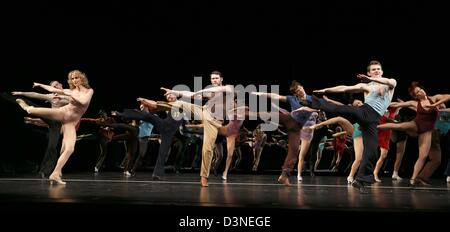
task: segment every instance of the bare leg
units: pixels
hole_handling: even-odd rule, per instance
[[[355,154],[355,159],[353,162],[350,173],[347,179],[348,183],[351,183],[354,179],[354,177],[358,169],[362,159],[363,149],[363,143],[362,136],[353,139],[354,143],[353,143]]]
[[[298,172],[297,179],[299,182],[302,181],[302,177],[301,175],[303,167],[303,164],[306,153],[307,153],[310,146],[311,140],[301,140],[300,150],[299,154],[298,167]]]
[[[440,139],[440,135],[438,131],[434,130],[432,133],[432,139],[430,148],[429,152],[428,161],[425,165],[423,169],[421,171],[418,176],[425,184],[430,184],[429,179],[438,167],[440,166],[441,162],[441,154]]]
[[[222,175],[222,179],[225,180],[227,180],[227,174],[231,164],[233,157],[235,145],[235,140],[237,136],[238,135],[233,135],[228,137],[227,138],[227,156],[225,169]]]
[[[394,170],[392,178],[397,180],[401,180],[401,179],[398,174],[398,172],[400,168],[403,157],[405,150],[407,140],[402,141],[396,143],[396,159],[394,165]]]
[[[56,166],[52,174],[50,175],[49,179],[51,182],[55,182],[59,184],[64,184],[66,183],[62,181],[60,177],[62,170],[67,161],[74,151],[76,139],[76,134],[75,123],[66,123],[68,124],[63,124],[62,128],[63,130],[63,137],[61,153]]]
[[[418,141],[419,145],[419,156],[414,166],[414,169],[413,174],[411,178],[411,184],[415,185],[415,181],[419,173],[422,169],[424,165],[430,149],[431,143],[432,131],[428,131],[423,133],[419,135]]]
[[[343,152],[339,151],[336,154],[337,159],[336,160],[335,164],[332,169],[333,172],[337,172],[338,171],[338,167],[343,156]]]
[[[321,159],[322,155],[322,151],[319,149],[317,152],[317,156],[316,161],[314,167],[314,171],[316,171]]]
[[[316,124],[307,128],[312,129],[314,129],[319,128],[323,126],[334,124],[338,124],[342,127],[344,131],[346,131],[348,135],[352,135],[353,133],[353,125],[346,119],[342,117],[334,117],[323,122]],[[304,128],[306,128],[305,126]]]
[[[417,131],[417,126],[415,122],[413,121],[408,121],[410,122],[394,123],[387,123],[380,125],[377,126],[377,128],[383,130],[387,130],[391,129],[392,130],[396,130],[405,131],[411,133],[416,133]]]
[[[383,148],[379,148],[381,149],[381,153],[379,158],[376,164],[373,174],[374,174],[374,178],[376,182],[381,182],[381,181],[378,176],[378,174],[387,156],[389,150]]]
[[[259,136],[255,139],[254,146],[253,150],[254,154],[253,168],[252,169],[253,171],[257,171],[259,164],[261,155],[265,144],[267,139],[267,135],[265,134],[261,136]]]
[[[30,106],[21,99],[17,99],[16,101],[21,107],[23,109],[29,114],[37,116],[46,118],[51,120],[60,121],[60,122],[64,121],[64,113],[61,109],[57,108],[53,108],[37,107]]]
[[[337,157],[337,151],[335,151],[330,165],[329,168],[329,170],[332,170],[335,165]]]

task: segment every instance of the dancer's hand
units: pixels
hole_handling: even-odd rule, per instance
[[[166,96],[170,94],[175,94],[173,95],[177,96],[176,92],[174,90],[162,87],[160,89],[165,91],[164,96]]]
[[[42,85],[42,84],[35,82],[33,82],[33,84],[32,88],[41,87]]]
[[[370,77],[364,74],[357,74],[357,78],[362,82],[369,82],[371,81]]]
[[[266,93],[258,92],[250,92],[251,95],[262,96]]]
[[[13,95],[22,95],[23,93],[24,92],[14,91],[10,93]]]
[[[304,107],[301,107],[293,111],[292,112],[292,113],[297,112],[319,112],[319,110],[310,108],[311,107],[302,106]]]
[[[321,94],[325,94],[327,90],[326,88],[324,89],[318,90],[314,90],[313,93]]]

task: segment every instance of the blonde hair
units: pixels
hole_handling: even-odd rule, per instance
[[[78,70],[74,70],[70,72],[69,71],[68,77],[68,81],[67,79],[70,89],[74,89],[75,87],[72,82],[71,77],[76,76],[80,77],[81,81],[81,85],[85,87],[86,88],[90,89],[91,88],[89,84],[89,82],[87,78],[86,74]]]

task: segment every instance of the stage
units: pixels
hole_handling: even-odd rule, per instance
[[[369,193],[364,195],[346,183],[345,177],[325,176],[303,177],[303,182],[297,184],[295,176],[290,178],[294,186],[286,187],[276,183],[277,175],[230,174],[227,181],[223,181],[217,176],[210,176],[209,187],[200,187],[198,173],[167,174],[162,181],[151,181],[151,172],[138,172],[135,176],[125,177],[119,172],[108,172],[104,173],[68,173],[62,176],[67,185],[50,185],[49,181],[32,175],[25,175],[0,178],[0,204],[3,212],[8,212],[9,216],[17,214],[39,217],[57,212],[66,213],[73,212],[78,213],[88,220],[97,220],[87,215],[100,213],[110,215],[114,219],[143,216],[153,223],[161,224],[170,228],[180,229],[180,220],[196,218],[210,218],[220,222],[225,217],[268,217],[271,224],[269,232],[285,224],[285,219],[317,224],[322,227],[346,226],[346,219],[367,219],[378,218],[385,223],[396,223],[400,215],[405,216],[413,220],[439,220],[440,216],[448,217],[450,210],[450,185],[441,180],[435,179],[432,186],[409,187],[407,180],[393,181],[389,178],[383,178],[383,182],[368,187]],[[215,225],[215,229],[226,229],[221,225]],[[326,225],[321,222],[332,223]],[[238,227],[245,231],[244,227]]]
[[[124,177],[120,172],[109,172],[105,173],[74,173],[64,174],[63,179],[68,185],[50,185],[49,181],[32,175],[27,175],[0,178],[0,200],[2,204],[11,206],[33,204],[49,206],[54,205],[65,209],[66,205],[80,205],[115,206],[165,207],[194,207],[217,208],[249,208],[269,210],[274,209],[297,210],[301,211],[310,210],[338,211],[383,212],[450,212],[450,185],[441,180],[434,180],[433,186],[421,186],[414,188],[409,187],[406,179],[399,181],[394,181],[389,178],[383,178],[383,183],[376,183],[368,187],[369,194],[361,194],[347,183],[345,177],[327,176],[303,177],[303,182],[297,183],[295,177],[291,177],[291,181],[294,185],[290,187],[285,187],[277,183],[277,175],[265,175],[231,174],[226,182],[213,175],[210,176],[210,186],[205,188],[200,187],[198,174],[193,173],[171,174],[164,176],[162,181],[151,181],[151,172],[142,172],[130,177]]]

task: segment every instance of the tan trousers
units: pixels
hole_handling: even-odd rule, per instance
[[[213,151],[218,133],[218,129],[222,126],[222,122],[214,118],[213,117],[210,111],[203,107],[186,102],[181,101],[177,101],[171,104],[181,109],[187,113],[189,112],[194,115],[194,119],[201,119],[204,129],[204,133],[202,151],[202,163],[201,167],[200,176],[203,177],[208,178],[210,173],[211,163],[213,156]]]

